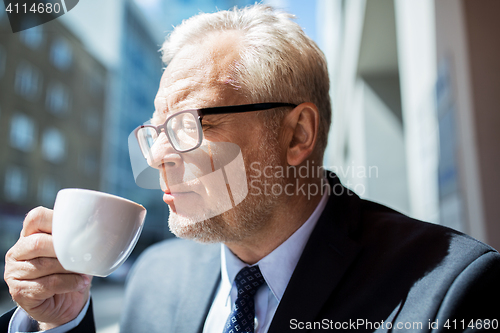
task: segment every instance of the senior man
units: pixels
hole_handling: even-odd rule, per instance
[[[139,128],[136,133],[149,164],[161,170],[164,194],[163,199],[170,207],[169,227],[178,237],[198,241],[174,240],[154,245],[141,256],[128,281],[121,327],[121,332],[285,332],[299,330],[404,331],[409,332],[487,330],[499,326],[500,256],[494,249],[454,230],[414,220],[383,206],[364,200],[342,186],[333,173],[309,172],[305,178],[299,173],[278,171],[321,165],[330,123],[329,81],[325,59],[320,50],[287,15],[261,4],[242,9],[195,16],[177,27],[163,46],[163,59],[167,65],[160,84],[148,138]],[[27,215],[20,239],[7,255],[5,276],[13,298],[21,307],[3,316],[0,326],[5,333],[10,322],[10,331],[90,332],[94,330],[89,277],[64,271],[55,257],[51,241],[51,210],[38,207]],[[198,214],[193,216],[178,207],[197,199],[202,206],[217,194],[209,189],[173,191],[172,179],[184,177],[191,153],[200,152],[202,144],[215,145],[222,142],[233,143],[241,150],[250,190],[242,202],[213,216]],[[304,189],[321,189],[308,194]]]

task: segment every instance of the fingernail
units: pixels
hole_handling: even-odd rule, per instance
[[[83,292],[84,292],[90,283],[90,279],[89,277],[85,275],[81,275],[82,279],[79,283],[78,290],[78,291]]]
[[[82,276],[84,280],[84,285],[87,286],[90,284],[91,278],[89,275],[82,275]]]

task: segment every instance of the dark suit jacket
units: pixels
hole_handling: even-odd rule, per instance
[[[378,328],[383,332],[444,332],[465,331],[472,320],[475,327],[485,327],[485,320],[490,320],[490,327],[500,320],[500,255],[492,248],[468,236],[448,228],[411,219],[384,206],[364,200],[342,186],[334,174],[329,174],[329,181],[334,191],[307,244],[288,285],[271,324],[269,333],[304,331],[323,331],[336,328],[343,331],[372,332]],[[154,245],[144,253],[131,274],[126,291],[126,299],[121,324],[121,332],[177,332],[190,333],[201,332],[220,279],[220,245],[204,245],[182,240],[173,240]],[[88,315],[81,326],[93,324]]]

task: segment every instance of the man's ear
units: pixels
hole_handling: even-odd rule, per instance
[[[286,145],[287,161],[289,165],[295,166],[301,164],[313,151],[316,144],[318,133],[319,121],[320,117],[318,108],[312,103],[301,103],[285,117],[284,125]]]

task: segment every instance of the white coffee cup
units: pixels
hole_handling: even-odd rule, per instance
[[[146,214],[146,209],[133,201],[109,194],[90,190],[70,188],[59,190],[54,206],[52,231],[54,248],[58,259],[64,268],[69,271],[103,277],[110,274],[115,270],[128,258],[140,236]]]

